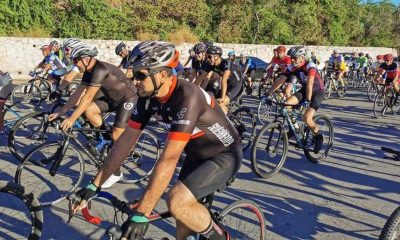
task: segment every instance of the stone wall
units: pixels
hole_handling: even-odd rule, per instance
[[[10,72],[13,78],[20,79],[28,78],[28,73],[44,58],[39,50],[40,46],[47,44],[54,39],[46,38],[24,38],[0,37],[0,70],[6,72]],[[307,46],[311,51],[315,51],[322,60],[328,59],[334,48],[342,52],[360,52],[369,53],[374,57],[378,54],[392,53],[397,56],[397,49],[388,48],[356,47],[343,47],[321,46]],[[241,44],[217,44],[223,48],[225,57],[229,50],[235,50],[237,54],[242,53],[258,57],[268,62],[272,57],[272,50],[278,45],[263,45]],[[88,43],[95,45],[99,51],[99,59],[115,64],[119,63],[120,59],[114,52],[115,46],[121,41],[117,40],[83,40]],[[185,63],[188,56],[188,51],[194,44],[182,44],[177,47],[181,54],[181,62]],[[138,42],[136,41],[125,41],[132,49]],[[58,39],[61,43],[63,39]]]

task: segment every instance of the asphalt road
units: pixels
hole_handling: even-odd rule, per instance
[[[222,207],[238,199],[251,199],[260,205],[264,212],[267,222],[267,239],[377,239],[387,217],[400,203],[400,163],[385,158],[380,149],[383,146],[400,149],[400,116],[392,116],[378,120],[373,118],[372,105],[360,91],[351,91],[342,99],[333,98],[326,101],[318,112],[327,114],[332,120],[335,129],[334,146],[328,158],[320,164],[312,164],[305,157],[303,153],[290,146],[288,159],[280,173],[268,180],[258,178],[252,173],[249,158],[249,149],[245,154],[245,159],[236,180],[231,187],[216,197],[216,207]],[[94,212],[103,217],[104,221],[100,226],[93,225],[83,220],[80,216],[76,217],[68,225],[68,203],[64,201],[52,207],[44,208],[44,226],[42,239],[102,239],[106,227],[112,223],[114,211],[111,206],[103,202],[94,202]],[[5,135],[0,135],[0,180],[12,180],[18,163],[9,152]],[[139,197],[146,182],[134,185],[118,184],[109,191],[123,200],[132,200]],[[164,220],[152,225],[147,235],[155,240],[166,236],[174,240],[174,220]],[[94,175],[96,169],[87,163],[87,172],[86,181]],[[254,99],[245,99],[246,104],[254,108],[258,102]],[[156,209],[165,211],[165,203],[162,199]],[[0,239],[6,237],[0,234]]]

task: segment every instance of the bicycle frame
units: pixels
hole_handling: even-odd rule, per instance
[[[7,111],[8,112],[12,113],[12,115],[16,117],[16,119],[11,121],[4,119],[3,131],[1,132],[0,133],[0,134],[3,133],[5,128],[9,127],[11,128],[22,116],[17,112],[12,109],[12,105],[4,105],[3,114]]]

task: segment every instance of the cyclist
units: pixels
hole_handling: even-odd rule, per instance
[[[368,58],[365,55],[364,57],[364,53],[359,53],[359,56],[356,61],[358,68],[357,70],[358,74],[362,73],[366,73],[367,71]]]
[[[186,62],[183,66],[184,67],[186,67],[189,63],[190,61],[190,64],[193,60],[195,56],[195,52],[192,47],[190,50],[189,48],[188,54],[189,52],[189,57]]]
[[[254,79],[255,73],[255,67],[250,57],[247,56],[243,53],[240,54],[240,59],[239,64],[242,70],[242,72],[241,77],[246,79],[246,83],[247,83],[246,87],[246,91],[248,95],[251,95],[252,91],[252,79]]]
[[[127,46],[124,42],[120,42],[116,47],[115,50],[115,54],[121,57],[122,59],[119,65],[118,64],[118,68],[121,68],[126,69],[125,75],[129,78],[133,77],[132,76],[132,70],[129,68],[128,59],[131,52],[132,51],[128,50]]]
[[[47,73],[49,73],[47,77],[47,81],[48,80],[50,84],[51,82],[52,90],[55,90],[56,86],[60,80],[63,75],[67,72],[67,68],[65,64],[54,54],[50,51],[52,51],[52,46],[48,45],[44,45],[40,48],[44,57],[44,58],[41,63],[40,63],[35,67],[33,71],[35,71],[39,68],[42,68],[42,72]]]
[[[334,50],[330,60],[330,64],[332,65],[334,69],[337,73],[337,78],[341,85],[341,87],[344,87],[345,85],[343,79],[343,75],[345,74],[346,70],[346,63],[344,58],[343,55],[339,54],[340,53],[336,50]]]
[[[233,63],[234,63],[236,58],[236,54],[235,51],[229,51],[228,54],[228,59]]]
[[[167,205],[172,215],[176,220],[176,239],[183,240],[194,232],[199,233],[207,239],[229,239],[229,234],[213,221],[208,210],[199,201],[224,186],[235,174],[241,165],[242,153],[238,134],[212,96],[193,84],[178,78],[171,73],[178,60],[175,55],[175,46],[168,43],[154,41],[141,43],[134,48],[131,60],[139,96],[137,107],[133,113],[128,128],[114,145],[107,157],[107,161],[89,185],[81,189],[76,193],[82,200],[79,205],[72,206],[74,211],[85,206],[87,201],[96,195],[105,179],[120,166],[130,150],[136,142],[152,115],[156,113],[160,115],[164,121],[170,123],[170,128],[163,152],[157,162],[144,193],[134,213],[122,225],[122,237],[128,239],[142,239],[149,226],[149,216],[154,207],[166,190],[174,174],[176,166],[183,149],[187,155],[179,175],[178,180],[169,191]]]
[[[223,59],[222,56],[223,52],[221,48],[217,46],[211,46],[207,51],[208,60],[210,65],[210,69],[208,72],[207,78],[211,80],[210,81],[206,89],[206,90],[210,91],[219,98],[217,100],[224,112],[227,113],[229,103],[231,102],[241,94],[243,87],[243,79],[241,76],[242,71],[239,65],[235,63],[233,63],[227,59]]]
[[[286,49],[284,46],[280,46],[276,49],[277,55],[277,56],[272,59],[270,66],[277,71],[279,72],[277,73],[281,73],[285,72],[286,68],[291,64],[291,59],[290,57],[286,55]]]
[[[195,55],[193,59],[192,60],[192,72],[191,76],[188,80],[199,86],[203,89],[207,89],[206,88],[209,82],[208,73],[207,73],[210,68],[210,66],[208,62],[206,57],[207,45],[202,42],[198,42],[193,48]]]
[[[377,81],[381,78],[383,74],[387,74],[386,75],[385,85],[389,86],[387,85],[393,84],[394,88],[396,92],[400,93],[399,81],[398,80],[399,72],[398,65],[394,62],[394,58],[392,54],[385,54],[384,57],[384,63],[382,63],[375,78],[375,81]]]
[[[69,61],[69,65],[67,65],[67,72],[64,76],[56,90],[50,94],[50,100],[53,100],[61,96],[62,92],[73,80],[79,76],[80,72],[78,68],[74,65],[72,61]],[[73,48],[81,44],[82,43],[79,39],[75,38],[68,38],[63,41],[62,48],[64,49],[65,57],[66,58],[70,59],[70,54]]]
[[[9,74],[10,73],[3,73],[1,70],[0,73],[0,132],[2,132],[4,127],[4,114],[3,109],[6,101],[9,96],[13,90],[12,78],[11,77]]]
[[[81,83],[74,93],[71,96],[66,104],[59,110],[49,116],[49,120],[53,120],[63,115],[79,102],[78,106],[72,115],[64,120],[61,124],[61,128],[64,130],[71,128],[76,120],[84,113],[86,118],[95,128],[106,129],[102,120],[101,113],[115,111],[116,115],[111,138],[115,142],[125,129],[129,118],[132,112],[137,99],[136,90],[131,81],[124,75],[122,71],[112,64],[100,61],[95,58],[98,52],[96,48],[80,42],[71,52],[71,58],[79,69],[83,75]],[[122,172],[116,172],[105,184],[103,188],[111,187],[116,182],[122,179]],[[99,89],[104,96],[98,98]]]
[[[315,154],[319,153],[323,145],[323,136],[313,118],[316,112],[320,106],[324,98],[324,84],[315,64],[311,62],[306,61],[305,56],[307,52],[305,48],[300,46],[290,48],[288,54],[292,60],[292,64],[287,69],[281,78],[277,80],[267,92],[267,96],[269,96],[283,84],[284,84],[291,75],[295,75],[302,86],[300,90],[292,95],[286,102],[289,105],[296,105],[300,103],[306,108],[303,119],[314,135],[315,144],[314,149]]]
[[[377,55],[376,58],[376,62],[373,62],[370,69],[370,75],[375,76],[379,69],[381,65],[384,61],[384,55]]]
[[[51,41],[49,45],[50,45],[52,49],[52,53],[56,55],[65,65],[69,65],[70,63],[69,59],[65,56],[65,50],[63,46],[62,48],[57,40],[52,40],[54,41]]]

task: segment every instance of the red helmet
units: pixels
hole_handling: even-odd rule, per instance
[[[384,57],[385,62],[386,61],[390,61],[394,59],[393,55],[391,54],[385,54]]]
[[[273,48],[273,52],[278,52],[277,48],[275,48],[274,50]]]
[[[282,46],[278,46],[277,51],[278,53],[282,53],[280,52],[285,53],[286,53],[286,48],[285,47],[281,45]]]
[[[384,55],[377,55],[376,58],[378,60],[383,60],[384,59]]]

